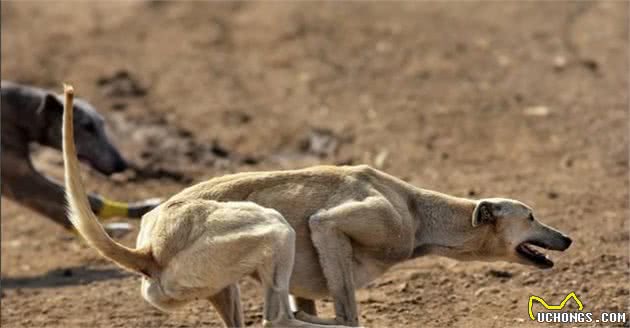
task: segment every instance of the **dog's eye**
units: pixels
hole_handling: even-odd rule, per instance
[[[92,134],[94,134],[96,131],[96,127],[94,123],[90,121],[89,121],[83,124],[83,126],[84,130],[89,133]]]
[[[531,221],[534,221],[534,218],[532,214],[530,214],[528,218],[530,222]]]

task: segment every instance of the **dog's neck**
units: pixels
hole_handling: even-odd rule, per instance
[[[410,205],[414,219],[416,223],[415,238],[415,245],[413,255],[415,257],[431,254],[445,255],[442,253],[448,253],[450,249],[455,249],[465,241],[470,235],[472,229],[472,214],[477,202],[469,199],[455,197],[427,190],[419,189],[413,191],[412,196],[412,200]]]

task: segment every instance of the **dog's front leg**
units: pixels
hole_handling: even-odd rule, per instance
[[[238,284],[232,284],[222,290],[218,293],[210,297],[209,299],[227,327],[244,327],[243,313],[240,301],[240,290]]]
[[[337,324],[352,326],[358,326],[358,318],[352,269],[352,247],[349,238],[337,227],[334,217],[331,213],[324,212],[313,215],[309,220],[309,224],[311,231],[311,237],[319,256],[319,258],[328,287],[335,304],[335,320]]]

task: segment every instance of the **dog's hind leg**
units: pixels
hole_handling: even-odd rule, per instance
[[[271,263],[266,263],[257,272],[260,279],[265,289],[264,302],[263,324],[265,327],[284,326],[290,326],[293,319],[293,314],[290,307],[289,298],[289,282],[293,267],[295,252],[295,233],[291,227],[287,226],[279,227],[274,234],[273,241]]]
[[[238,284],[232,284],[222,290],[218,293],[210,297],[209,300],[213,305],[215,309],[219,314],[223,321],[226,327],[244,327],[243,313],[240,301],[240,292]]]

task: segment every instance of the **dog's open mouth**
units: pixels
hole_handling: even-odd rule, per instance
[[[554,263],[544,254],[540,252],[533,247],[534,245],[545,249],[549,248],[543,244],[533,241],[527,241],[517,245],[516,250],[517,254],[531,262],[537,266],[543,268],[549,268],[553,267]]]

